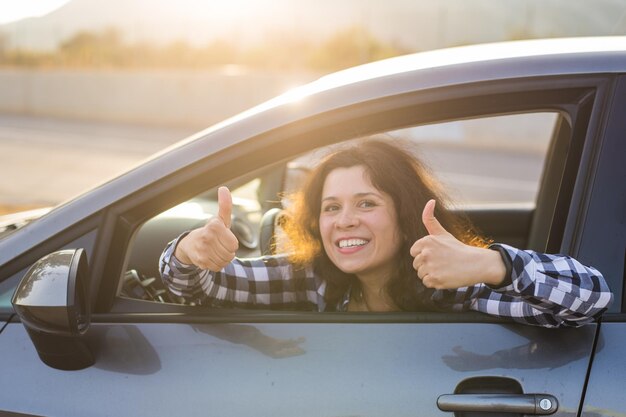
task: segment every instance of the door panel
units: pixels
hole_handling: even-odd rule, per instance
[[[614,416],[623,416],[626,409],[626,398],[624,394],[624,381],[626,381],[626,360],[624,356],[624,347],[626,343],[626,323],[602,323],[589,379],[582,416],[587,417]]]
[[[552,330],[525,326],[479,323],[379,324],[140,324],[94,324],[89,332],[90,342],[96,349],[96,365],[80,371],[60,371],[48,367],[40,361],[22,325],[16,322],[7,326],[0,339],[0,366],[3,370],[0,408],[5,411],[46,415],[127,415],[244,416],[257,415],[317,417],[338,416],[452,416],[436,407],[438,395],[453,393],[460,382],[476,376],[507,377],[517,380],[525,393],[544,393],[554,395],[561,405],[555,416],[574,416],[578,409],[596,325],[577,329]],[[31,392],[28,403],[23,401],[25,389]]]

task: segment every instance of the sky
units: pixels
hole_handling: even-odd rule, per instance
[[[319,42],[346,28],[356,26],[365,28],[378,39],[403,49],[420,50],[471,43],[480,43],[528,37],[558,37],[626,34],[626,0],[328,0],[70,0],[0,0],[0,36],[8,47],[52,51],[79,31],[97,32],[110,28],[118,29],[125,41],[132,44],[146,42],[164,45],[181,40],[195,46],[203,46],[216,40],[245,45],[279,42],[286,37]]]
[[[166,46],[184,43],[197,47],[225,43],[250,49],[256,45],[269,45],[289,39],[295,45],[299,43],[320,44],[340,32],[356,27],[364,29],[380,42],[401,51],[420,51],[467,44],[493,42],[505,40],[546,37],[626,35],[626,0],[317,0],[17,0],[0,0],[0,49],[5,50],[22,50],[44,52],[54,52],[69,39],[81,32],[97,33],[114,29],[125,44]]]
[[[2,0],[0,3],[0,24],[8,23],[30,17],[39,17],[57,9],[69,1],[70,0]]]

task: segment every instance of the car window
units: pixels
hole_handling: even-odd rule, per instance
[[[381,137],[405,139],[417,144],[416,151],[422,160],[432,171],[453,201],[463,205],[483,205],[509,203],[535,204],[545,158],[559,114],[552,112],[518,114],[461,120],[411,127],[385,132]],[[297,188],[309,169],[326,153],[328,149],[320,149],[290,162],[286,180],[287,188],[292,191]]]
[[[212,189],[202,193],[150,219],[139,228],[132,243],[127,268],[119,289],[120,294],[128,297],[163,302],[169,301],[178,302],[169,297],[160,284],[158,269],[158,259],[166,244],[184,232],[203,226],[211,216],[217,213],[218,209],[216,190]],[[240,244],[239,256],[247,257],[259,255],[258,231],[262,212],[258,196],[262,182],[259,177],[232,188],[234,218],[232,226],[238,237]]]
[[[8,313],[12,312],[11,299],[14,291],[18,283],[25,271],[20,271],[19,273],[1,282],[0,283],[0,313]]]
[[[547,150],[558,118],[558,113],[529,113],[462,120],[404,128],[375,135],[390,140],[402,139],[415,143],[415,150],[441,183],[452,201],[461,205],[497,206],[512,203],[532,207],[536,199]],[[217,213],[217,189],[211,189],[151,219],[140,228],[133,243],[126,273],[119,290],[122,296],[167,302],[180,302],[166,292],[160,283],[157,261],[166,244],[183,232],[201,226],[213,215]],[[283,165],[284,175],[276,175],[274,171],[241,181],[235,181],[231,188],[234,203],[232,228],[240,243],[238,257],[253,257],[263,254],[261,231],[263,214],[273,207],[289,205],[288,196],[299,188],[312,167],[335,146],[343,146],[339,144],[320,148],[292,160]],[[509,241],[515,244],[522,243],[522,239]],[[275,242],[281,242],[282,236],[276,236]],[[274,229],[278,235],[280,228]]]
[[[465,203],[533,203],[536,198],[545,157],[557,118],[556,113],[535,113],[533,114],[511,115],[459,121],[400,130],[391,133],[392,136],[406,137],[421,144],[423,158],[430,166],[435,174],[450,192],[453,199]]]

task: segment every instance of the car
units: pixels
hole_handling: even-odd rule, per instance
[[[191,136],[121,176],[4,233],[0,241],[0,412],[13,415],[286,416],[506,415],[615,416],[626,413],[622,381],[626,380],[625,260],[626,256],[626,37],[603,37],[522,41],[461,47],[392,58],[327,75]],[[216,187],[227,184],[234,194],[233,228],[240,241],[240,256],[258,256],[280,248],[280,214],[293,191],[320,155],[337,144],[372,136],[394,141],[398,136],[417,143],[419,152],[456,199],[455,210],[464,211],[483,234],[496,241],[544,252],[567,254],[602,271],[616,298],[601,320],[579,328],[550,329],[519,324],[478,313],[404,312],[390,313],[328,313],[211,307],[186,304],[166,291],[158,278],[158,256],[168,241],[216,214]]]

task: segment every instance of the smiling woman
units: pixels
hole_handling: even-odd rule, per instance
[[[225,305],[331,311],[478,311],[530,324],[551,327],[565,326],[576,327],[598,318],[609,306],[613,298],[601,273],[568,257],[520,250],[504,244],[487,245],[472,230],[465,219],[447,209],[443,199],[419,160],[400,144],[382,140],[365,140],[334,151],[313,170],[292,206],[285,227],[290,247],[289,254],[250,259],[236,259],[237,239],[231,230],[232,197],[226,187],[218,189],[218,215],[210,219],[205,226],[184,234],[167,246],[160,260],[160,271],[165,284],[173,294],[190,302],[208,305]]]
[[[319,216],[319,228],[324,250],[333,264],[343,271],[356,274],[364,287],[369,286],[374,291],[380,291],[386,284],[382,277],[389,277],[393,275],[392,262],[400,250],[403,234],[399,231],[393,199],[387,193],[382,193],[372,184],[368,174],[362,164],[347,168],[337,168],[329,173],[324,183],[321,210]]]

